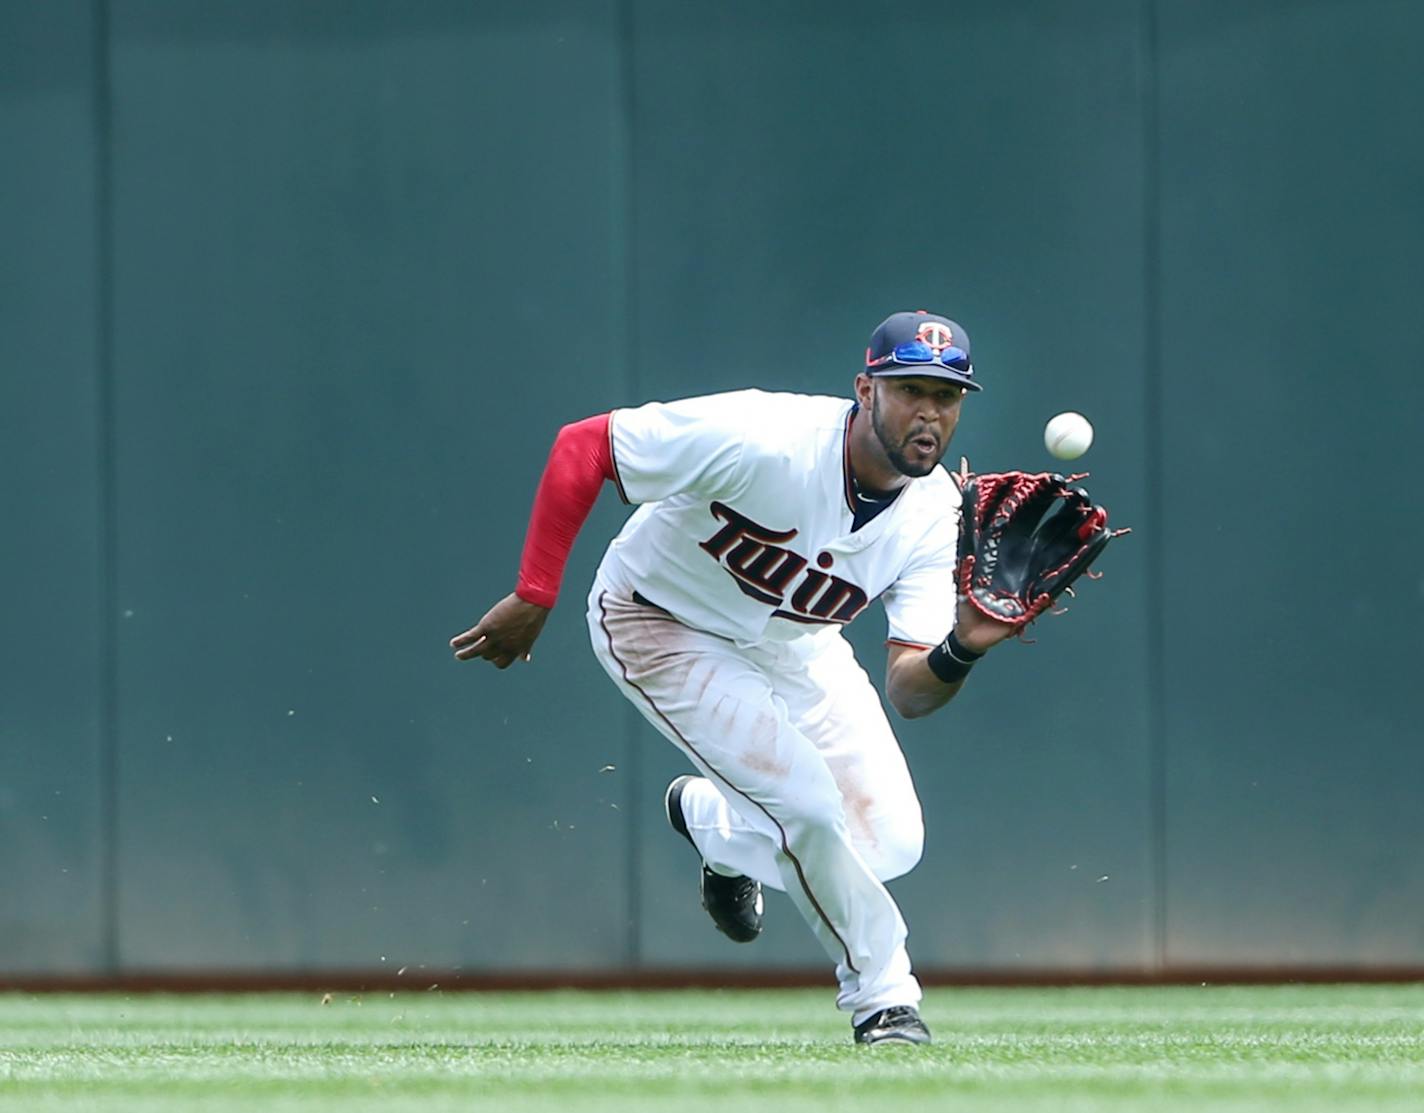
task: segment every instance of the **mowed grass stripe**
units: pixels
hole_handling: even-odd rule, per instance
[[[850,1044],[847,1022],[830,1008],[826,992],[726,992],[336,995],[324,1006],[316,996],[0,996],[0,1107],[37,1110],[240,1109],[444,1109],[710,1110],[737,1096],[789,1110],[858,1108],[890,1101],[902,1109],[1147,1109],[1201,1113],[1202,1109],[1411,1110],[1424,1108],[1424,986],[1297,986],[1269,987],[931,991],[924,1005],[938,1042],[930,1048],[860,1049]]]

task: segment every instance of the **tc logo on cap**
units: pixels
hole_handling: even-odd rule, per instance
[[[946,348],[953,346],[953,337],[952,330],[945,324],[941,322],[927,322],[919,326],[916,335],[917,339],[929,345],[937,355]]]

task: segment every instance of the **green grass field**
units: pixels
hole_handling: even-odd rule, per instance
[[[584,1111],[873,1110],[1040,1111],[1405,1111],[1424,1110],[1424,986],[1299,986],[1272,987],[931,990],[923,1008],[938,1040],[931,1048],[856,1048],[827,991],[335,995],[324,1005],[318,996],[0,996],[0,1109],[36,1111],[319,1110],[445,1111],[478,1109]]]

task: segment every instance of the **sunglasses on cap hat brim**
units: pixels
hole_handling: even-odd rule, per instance
[[[948,378],[971,390],[983,389],[972,381],[973,368],[967,352],[955,345],[937,349],[924,341],[914,340],[895,345],[890,352],[882,356],[872,358],[868,350],[865,368],[871,375],[920,374]],[[941,367],[953,374],[947,376],[937,374],[927,369]]]

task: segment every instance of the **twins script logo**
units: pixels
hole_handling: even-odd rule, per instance
[[[848,623],[869,604],[865,590],[825,571],[810,568],[807,559],[777,544],[794,539],[798,530],[777,531],[764,527],[718,501],[709,505],[714,516],[726,524],[714,535],[699,543],[732,577],[740,590],[752,598],[778,608],[774,615],[806,623]],[[820,569],[830,569],[834,558],[824,551],[816,557]]]

